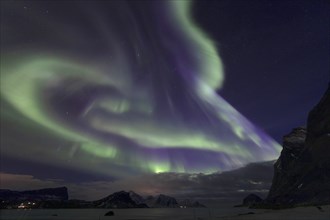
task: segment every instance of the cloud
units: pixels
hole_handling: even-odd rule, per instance
[[[47,179],[43,180],[33,177],[35,176],[29,175],[13,174],[0,172],[0,184],[1,188],[17,190],[30,190],[44,188],[53,187],[57,186],[58,183],[63,182],[63,180],[53,180]]]
[[[5,173],[0,173],[1,183],[1,188],[8,188],[14,190],[26,190],[52,187],[67,186],[69,190],[69,197],[72,199],[77,199],[94,200],[99,199],[119,190],[132,190],[143,195],[153,195],[162,193],[174,196],[178,198],[212,199],[240,199],[250,193],[256,193],[262,196],[265,196],[271,184],[273,173],[273,165],[274,161],[269,162],[253,163],[238,169],[221,173],[206,174],[200,173],[193,174],[185,173],[167,173],[140,175],[114,181],[96,181],[76,183],[69,182],[59,179],[48,179],[42,180],[29,175],[24,175]]]

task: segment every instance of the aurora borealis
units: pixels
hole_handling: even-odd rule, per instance
[[[219,94],[226,81],[226,64],[222,62],[216,43],[194,20],[192,13],[193,2],[185,1],[108,1],[98,5],[88,1],[81,4],[75,1],[62,2],[12,2],[8,1],[1,4],[11,12],[13,8],[21,8],[19,12],[12,14],[8,13],[1,26],[1,32],[5,33],[1,40],[1,117],[3,129],[1,148],[4,154],[14,157],[62,167],[66,167],[118,177],[128,176],[135,173],[184,172],[212,172],[232,169],[254,161],[272,160],[278,157],[281,148],[276,141],[254,125],[223,98]],[[46,8],[60,12],[63,7],[70,8],[61,17]],[[12,22],[9,16],[16,16],[16,21]]]

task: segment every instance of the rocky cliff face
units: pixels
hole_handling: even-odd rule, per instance
[[[301,127],[293,129],[291,133],[283,137],[283,149],[279,158],[274,166],[274,176],[271,188],[265,203],[274,205],[285,206],[305,205],[324,204],[330,204],[330,83],[329,87],[322,99],[313,109],[309,114],[307,122],[307,129]]]
[[[180,207],[180,205],[175,198],[161,194],[157,196],[149,196],[146,198],[144,198],[136,193],[132,191],[127,192],[123,191],[121,191],[112,194],[100,200],[95,201],[94,200],[93,205],[98,208],[154,208],[176,208]],[[197,202],[193,204],[195,205],[199,205],[199,207],[202,207],[203,205]]]
[[[111,194],[107,197],[103,198],[103,199],[92,202],[94,207],[101,208],[178,208],[182,207],[186,208],[190,207],[201,208],[205,206],[197,201],[189,200],[187,199],[179,202],[173,197],[161,194],[156,196],[149,196],[145,198],[136,193],[132,191],[126,192],[122,191]]]
[[[323,163],[330,160],[330,82],[328,88],[323,98],[320,101],[312,110],[309,114],[307,124],[307,131],[306,144],[309,148],[309,150],[313,159],[321,159]]]
[[[140,203],[135,202],[131,197],[131,194],[134,192],[129,192],[122,191],[111,194],[107,197],[103,198],[104,199],[98,200],[93,202],[94,206],[98,208],[147,208],[147,205]]]
[[[285,193],[293,186],[292,183],[296,181],[295,179],[299,177],[301,172],[301,166],[297,166],[297,163],[302,163],[300,158],[305,146],[306,133],[306,129],[302,127],[293,129],[288,135],[283,137],[283,148],[281,154],[279,158],[274,165],[274,175],[272,185],[269,193],[268,198],[272,198],[280,196]]]
[[[161,194],[155,197],[151,197],[153,196],[147,198],[146,201],[146,202],[149,207],[156,208],[175,208],[179,207],[179,205],[176,199],[172,197]]]
[[[202,204],[197,201],[188,199],[184,199],[184,200],[178,202],[181,209],[182,208],[205,208],[206,206]]]

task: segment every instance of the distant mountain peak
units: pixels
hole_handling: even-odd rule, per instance
[[[67,187],[58,187],[56,188],[47,188],[35,190],[19,191],[5,190],[1,190],[0,188],[0,200],[6,201],[10,201],[14,200],[19,201],[31,200],[38,201],[57,200],[61,201],[68,200],[68,191]]]

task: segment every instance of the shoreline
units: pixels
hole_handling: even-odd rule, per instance
[[[263,209],[237,208],[232,207],[227,209],[222,208],[196,208],[176,209],[170,208],[136,209],[61,209],[17,210],[1,210],[0,217],[3,220],[9,220],[20,219],[33,220],[41,219],[45,220],[49,219],[66,220],[73,219],[82,220],[112,219],[115,220],[154,220],[158,219],[163,220],[170,220],[174,219],[179,220],[230,220],[241,220],[245,219],[266,220],[275,220],[279,219],[286,220],[328,220],[330,216],[330,205],[322,206],[320,210],[317,206],[304,207],[298,207],[294,208],[277,210]],[[105,216],[103,215],[110,210],[114,212],[114,216]]]

